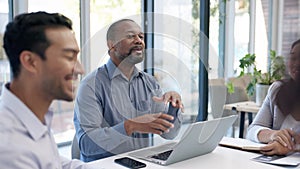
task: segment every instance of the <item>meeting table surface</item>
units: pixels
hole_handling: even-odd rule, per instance
[[[123,157],[129,157],[145,163],[147,169],[157,169],[161,168],[168,169],[194,169],[198,168],[209,169],[259,169],[294,168],[300,168],[299,166],[295,167],[281,166],[269,164],[262,163],[254,161],[252,159],[261,155],[262,154],[251,152],[243,151],[226,147],[218,146],[214,151],[205,155],[199,156],[186,160],[165,166],[162,166],[154,163],[148,162],[144,160],[138,159],[128,156],[128,153],[126,153],[110,157],[92,162],[88,164],[89,168],[106,169],[124,169],[126,168],[114,162],[114,160]],[[299,161],[300,163],[300,158]]]

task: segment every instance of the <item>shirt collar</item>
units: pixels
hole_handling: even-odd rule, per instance
[[[106,65],[108,73],[108,75],[110,79],[111,80],[117,76],[120,75],[122,75],[122,73],[116,66],[112,61],[113,60],[109,59]],[[135,67],[134,66],[133,74],[131,78],[132,80],[135,77],[139,76],[143,76],[143,74]]]
[[[1,99],[2,104],[14,114],[18,120],[20,120],[22,124],[26,127],[29,133],[34,140],[37,140],[47,133],[50,128],[51,121],[53,116],[53,112],[49,111],[45,116],[45,121],[46,125],[43,124],[27,106],[17,97],[8,89],[9,85],[9,83],[5,84],[7,85],[3,85]]]

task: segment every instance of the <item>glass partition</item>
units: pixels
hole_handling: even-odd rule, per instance
[[[189,118],[198,115],[198,84],[199,62],[200,61],[199,54],[199,37],[207,39],[199,30],[200,21],[199,16],[200,2],[192,0],[183,1],[181,0],[163,0],[165,1],[156,0],[154,3],[154,46],[153,57],[154,55],[154,75],[158,80],[165,91],[174,90],[181,93],[185,109],[184,117]]]

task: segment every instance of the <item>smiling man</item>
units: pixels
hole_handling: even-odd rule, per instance
[[[81,159],[84,161],[90,161],[141,148],[151,145],[151,134],[156,134],[160,135],[164,138],[171,139],[177,135],[181,125],[181,117],[180,108],[183,108],[180,95],[172,91],[162,94],[160,87],[153,76],[138,70],[135,65],[143,61],[145,44],[144,41],[144,34],[141,30],[140,26],[130,19],[122,19],[112,24],[107,31],[107,43],[110,60],[104,65],[88,75],[81,81],[78,92],[75,105],[74,122],[76,130],[76,134],[81,152]],[[166,106],[170,101],[169,108]]]
[[[54,99],[70,101],[74,100],[74,82],[78,80],[78,75],[83,74],[83,69],[77,58],[79,48],[72,29],[72,24],[71,20],[60,14],[51,14],[43,12],[37,12],[35,13],[27,13],[16,16],[13,21],[8,24],[4,36],[4,48],[9,60],[13,75],[13,80],[9,83],[3,86],[0,104],[0,114],[1,118],[0,125],[0,164],[1,168],[10,169],[22,168],[39,169],[83,168],[84,166],[82,162],[78,160],[71,161],[59,156],[56,143],[51,132],[51,123],[53,112],[47,110]]]

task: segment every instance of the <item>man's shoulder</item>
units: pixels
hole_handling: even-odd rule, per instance
[[[14,115],[15,114],[10,112],[3,106],[5,105],[0,104],[0,118],[1,116],[0,125],[0,130],[4,128],[8,128],[13,127],[13,124],[15,124],[17,119]]]
[[[152,81],[156,81],[155,77],[152,75],[146,72],[142,71],[138,72],[143,75],[141,76],[145,76],[144,77],[151,80]]]
[[[102,66],[93,71],[87,74],[82,80],[83,83],[87,83],[93,81],[95,81],[95,79],[101,77],[101,78],[108,77],[108,76],[105,66]]]
[[[0,114],[1,118],[0,123],[0,131],[1,145],[0,147],[6,145],[10,145],[17,144],[20,140],[21,139],[16,139],[13,137],[22,136],[26,133],[26,129],[14,114],[6,109],[3,109],[3,107],[1,104],[0,109]]]

